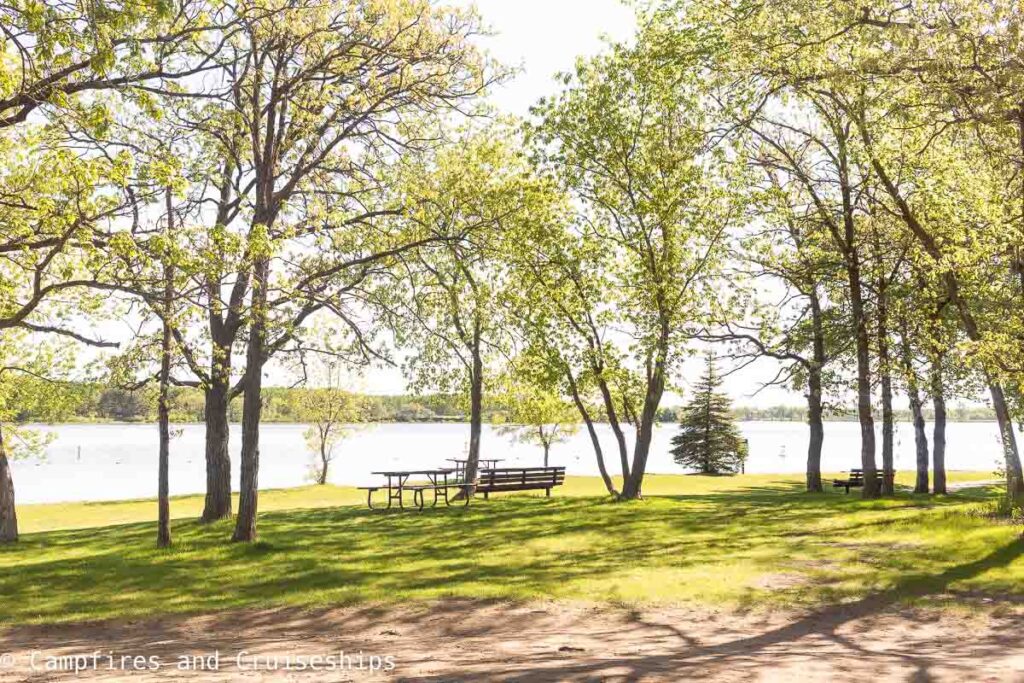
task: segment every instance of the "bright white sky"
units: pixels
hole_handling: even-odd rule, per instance
[[[502,64],[523,69],[515,79],[494,92],[493,102],[504,111],[519,115],[526,115],[530,106],[542,97],[557,91],[553,75],[573,69],[577,57],[594,55],[602,50],[605,38],[615,41],[627,40],[632,34],[635,24],[633,11],[618,0],[464,0],[458,4],[476,5],[486,24],[495,34],[482,43]]]

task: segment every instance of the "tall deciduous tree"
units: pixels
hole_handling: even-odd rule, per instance
[[[53,383],[61,381],[62,376],[71,373],[72,361],[68,347],[58,347],[50,343],[42,343],[24,330],[16,328],[4,331],[0,338],[0,544],[16,542],[19,536],[14,484],[10,460],[40,454],[47,443],[47,437],[23,425],[24,415],[34,415],[37,419],[58,420],[70,414],[73,409],[70,398],[74,392],[54,390]]]
[[[431,133],[440,117],[475,98],[488,82],[487,65],[470,42],[479,25],[475,12],[435,6],[426,0],[374,0],[354,6],[344,2],[254,3],[240,5],[239,54],[224,71],[230,87],[225,104],[243,141],[241,168],[247,169],[245,225],[242,233],[245,272],[235,278],[248,295],[243,401],[240,500],[233,540],[255,541],[258,499],[259,437],[264,366],[268,359],[296,339],[305,320],[319,311],[328,310],[350,325],[357,338],[362,332],[347,309],[347,296],[360,288],[376,266],[415,246],[416,238],[375,229],[374,219],[389,211],[382,208],[374,170]]]
[[[543,466],[548,468],[551,449],[557,444],[566,441],[579,431],[579,416],[575,407],[549,385],[521,380],[513,380],[504,392],[504,400],[507,404],[506,423],[497,426],[497,432],[521,443],[536,445],[543,450]]]
[[[697,59],[704,46],[693,35],[678,35],[669,52],[660,35],[641,33],[634,47],[614,46],[608,54],[580,64],[561,94],[535,108],[539,121],[533,132],[538,158],[576,199],[580,210],[573,224],[545,242],[538,239],[535,272],[549,312],[540,317],[549,323],[571,384],[589,383],[600,395],[604,413],[614,434],[623,478],[621,498],[640,498],[659,405],[685,344],[709,312],[711,285],[722,263],[728,231],[738,214],[722,178],[719,150],[714,149]],[[636,429],[632,448],[627,444],[626,425]],[[601,459],[600,445],[594,438],[595,449]]]
[[[303,435],[307,446],[314,456],[312,471],[314,480],[319,485],[327,485],[331,463],[337,458],[337,446],[354,432],[354,424],[366,421],[367,411],[365,398],[349,391],[345,384],[343,369],[338,359],[319,359],[317,370],[308,379],[316,384],[301,396],[303,413],[311,423]]]
[[[411,209],[400,219],[428,232],[437,242],[405,256],[400,289],[390,289],[390,302],[385,303],[392,316],[400,344],[413,349],[405,368],[416,386],[464,396],[469,406],[470,433],[466,481],[476,480],[481,448],[484,391],[497,375],[496,364],[511,354],[513,322],[504,303],[516,283],[509,280],[508,257],[521,248],[519,240],[531,227],[549,224],[550,198],[547,184],[533,175],[521,152],[516,150],[498,127],[483,132],[467,134],[460,142],[421,165],[414,165],[405,171],[402,182],[403,204]]]

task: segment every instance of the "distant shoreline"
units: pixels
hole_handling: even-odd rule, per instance
[[[155,426],[155,421],[145,420],[120,421],[114,420],[91,420],[87,419],[52,423],[30,423],[25,426],[36,427],[84,426]],[[387,424],[425,425],[448,424],[469,425],[469,421],[460,417],[448,419],[439,418],[420,420],[381,420],[356,424],[369,426]],[[754,423],[806,424],[806,420],[792,419],[751,418],[747,419],[736,418],[736,423]],[[995,419],[969,418],[967,419],[947,419],[947,424],[996,424]],[[308,425],[312,423],[281,420],[262,420],[261,425]],[[823,420],[825,424],[836,423],[857,423],[857,418],[834,417]],[[176,421],[172,420],[172,424],[178,426],[200,426],[205,423],[198,421]],[[660,421],[655,424],[661,426],[675,426],[675,421]],[[909,420],[896,419],[895,424],[911,424]],[[485,423],[484,426],[501,426],[509,423]],[[241,426],[241,421],[230,421],[231,426]],[[926,417],[926,421],[931,425],[932,420]],[[880,425],[880,420],[876,419],[876,426]],[[600,421],[595,424],[609,424]]]

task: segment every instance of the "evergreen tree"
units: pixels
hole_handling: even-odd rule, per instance
[[[671,453],[678,464],[685,467],[695,469],[704,474],[738,473],[747,456],[747,446],[731,416],[731,400],[720,391],[721,379],[716,370],[714,356],[708,353],[705,373],[697,386],[694,397],[680,412],[680,433],[672,439],[673,446]]]

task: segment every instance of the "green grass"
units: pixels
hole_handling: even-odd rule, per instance
[[[901,494],[893,500],[865,501],[836,492],[814,497],[801,492],[800,477],[752,475],[736,477],[655,476],[645,484],[646,501],[616,504],[603,495],[599,479],[573,478],[551,498],[506,495],[461,508],[408,512],[369,512],[355,489],[320,487],[261,493],[260,543],[250,546],[227,543],[231,523],[203,526],[193,521],[202,502],[196,497],[176,499],[175,547],[167,552],[155,550],[152,501],[26,506],[19,510],[25,532],[21,543],[0,549],[0,624],[91,620],[278,605],[320,605],[367,601],[382,602],[455,596],[513,599],[545,598],[624,603],[698,603],[737,608],[812,607],[874,596],[952,606],[964,602],[950,596],[997,596],[1019,593],[1024,586],[1024,548],[1019,529],[965,512],[998,494],[978,487],[939,499]],[[953,481],[991,477],[958,473]]]

